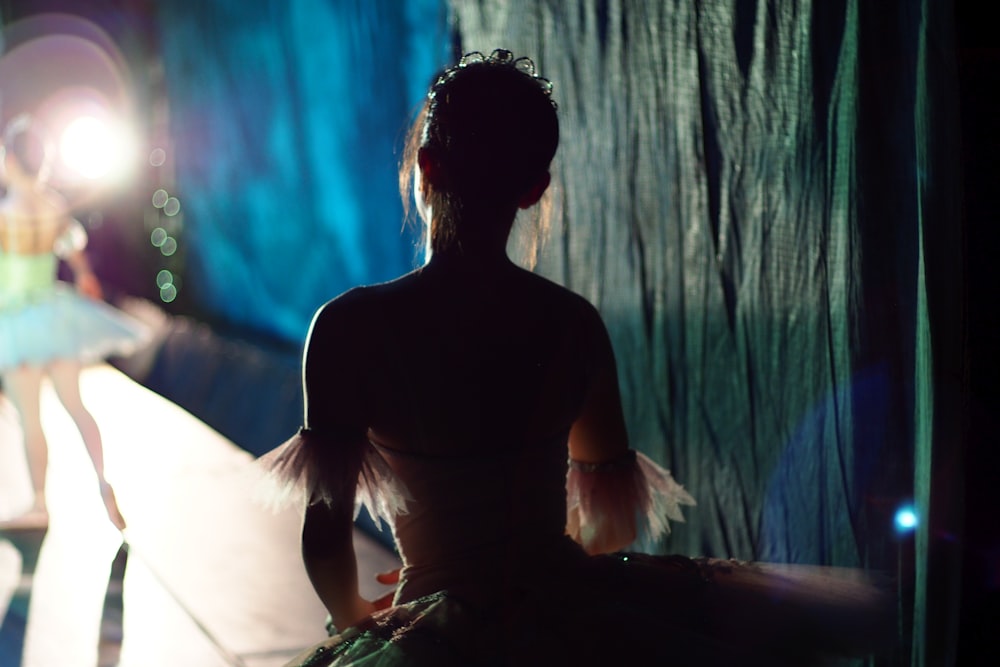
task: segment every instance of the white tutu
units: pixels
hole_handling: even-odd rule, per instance
[[[21,303],[0,308],[0,373],[24,364],[43,366],[58,359],[72,359],[88,364],[111,356],[131,353],[148,339],[149,333],[144,325],[105,302],[85,297],[61,283],[56,283],[43,293],[33,293],[30,298]]]

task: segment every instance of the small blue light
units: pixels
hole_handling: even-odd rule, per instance
[[[895,523],[897,531],[902,532],[908,532],[913,530],[918,525],[918,518],[914,509],[909,506],[900,508],[896,513],[895,518]]]

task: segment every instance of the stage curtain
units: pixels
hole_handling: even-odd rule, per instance
[[[214,0],[199,3],[165,0],[157,4],[171,140],[175,154],[177,191],[184,217],[180,251],[186,253],[182,276],[185,299],[216,324],[298,345],[304,338],[312,313],[320,304],[352,286],[386,280],[412,269],[419,257],[416,246],[419,232],[403,225],[396,176],[397,153],[408,123],[432,76],[447,59],[447,7],[439,0],[360,0],[273,2]]]
[[[632,443],[668,466],[699,502],[658,550],[746,559],[868,567],[896,578],[902,615],[900,645],[892,663],[935,664],[951,652],[955,614],[955,532],[961,438],[959,398],[963,284],[954,133],[951,4],[926,1],[795,0],[699,1],[592,0],[520,3],[452,1],[461,49],[488,52],[499,45],[534,58],[560,106],[561,146],[554,169],[553,228],[537,270],[587,296],[602,311],[614,343]],[[912,502],[919,522],[915,534],[895,533],[894,512]]]
[[[198,5],[169,0],[158,4],[188,258],[185,283],[206,312],[232,324],[300,342],[314,307],[345,288],[397,276],[416,262],[415,232],[401,231],[393,152],[432,72],[446,60],[447,13],[460,51],[506,48],[535,59],[541,74],[554,82],[563,133],[551,191],[552,229],[535,270],[581,293],[600,308],[615,346],[632,444],[669,467],[700,503],[656,550],[736,558],[867,567],[896,577],[903,620],[895,663],[934,664],[947,660],[954,628],[961,457],[963,278],[954,132],[951,2],[831,0],[585,0],[520,3],[477,0],[256,3],[216,0]],[[918,521],[915,533],[895,533],[895,510],[912,502]]]

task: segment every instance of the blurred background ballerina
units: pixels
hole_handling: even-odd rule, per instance
[[[78,428],[93,466],[108,518],[121,531],[125,526],[113,489],[105,477],[102,440],[98,425],[81,400],[79,378],[82,365],[116,354],[131,353],[148,335],[142,324],[103,301],[102,287],[90,267],[84,251],[88,239],[83,226],[70,215],[68,202],[48,183],[54,147],[42,125],[28,115],[18,115],[5,126],[0,152],[0,181],[6,190],[0,202],[0,382],[19,414],[34,499],[28,511],[0,524],[0,528],[45,528],[48,523],[45,487],[49,451],[40,419],[40,398],[43,379],[49,378],[58,397]],[[57,278],[60,260],[72,270],[75,291]]]

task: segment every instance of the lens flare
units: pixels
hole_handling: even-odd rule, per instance
[[[894,521],[897,532],[903,533],[912,531],[918,526],[918,516],[915,510],[910,506],[905,506],[897,510]]]
[[[88,115],[79,117],[67,124],[60,138],[60,154],[64,163],[70,168],[85,178],[92,180],[103,178],[121,167],[128,154],[128,142],[123,131],[114,131],[106,120]]]

